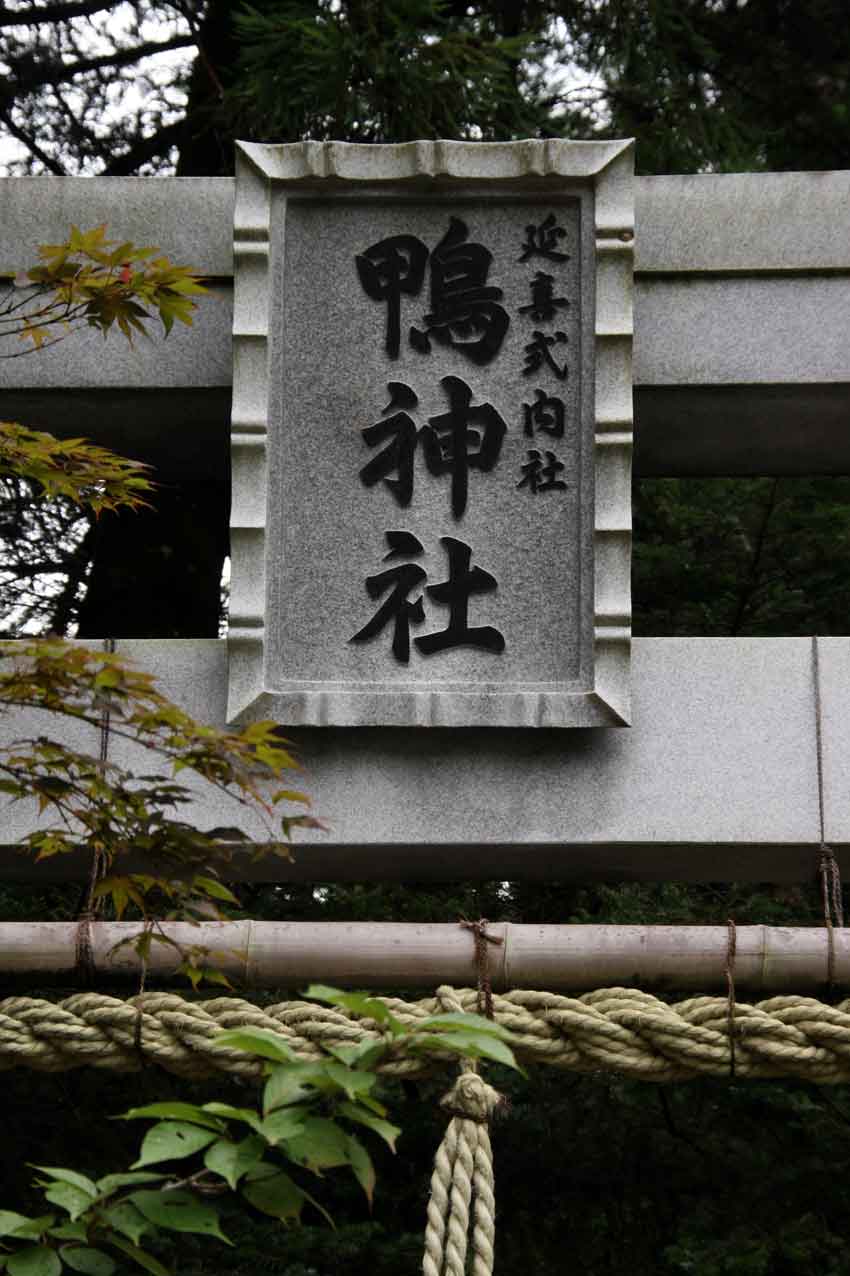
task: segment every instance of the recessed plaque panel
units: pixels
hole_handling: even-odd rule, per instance
[[[353,725],[598,725],[627,723],[630,388],[628,381],[631,229],[617,182],[616,225],[605,225],[599,172],[515,181],[516,147],[541,144],[500,145],[501,170],[484,182],[473,173],[426,182],[403,171],[412,147],[365,148],[243,147],[237,194],[231,716],[272,716],[285,723]],[[479,147],[452,143],[456,168],[471,164]],[[624,148],[606,144],[603,170],[623,164]],[[333,156],[342,157],[352,175],[327,170]],[[325,173],[298,172],[298,163],[313,158]]]

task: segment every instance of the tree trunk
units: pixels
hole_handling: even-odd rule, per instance
[[[177,170],[177,176],[230,176],[234,170],[234,138],[221,117],[221,100],[223,84],[227,79],[236,57],[237,49],[233,25],[234,5],[231,0],[211,0],[197,32],[198,52],[192,71]]]

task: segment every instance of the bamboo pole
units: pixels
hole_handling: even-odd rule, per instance
[[[457,923],[437,924],[273,922],[243,920],[194,926],[178,923],[163,924],[162,931],[185,947],[206,946],[210,962],[224,972],[235,987],[302,988],[311,981],[346,987],[390,988],[474,985],[477,977],[473,934]],[[702,926],[527,925],[494,922],[486,934],[503,942],[487,944],[493,989],[528,988],[576,993],[616,985],[709,992],[727,988],[728,928]],[[737,930],[733,975],[738,993],[768,997],[779,992],[822,992],[827,983],[828,937],[826,929],[740,926]],[[77,923],[0,923],[0,978],[26,977],[30,982],[73,982],[77,973],[80,932]],[[139,922],[90,923],[91,975],[100,980],[139,978],[139,961],[125,941],[140,932]],[[834,930],[834,986],[850,988],[850,930]],[[181,959],[173,947],[154,942],[147,967],[149,979],[169,979]]]

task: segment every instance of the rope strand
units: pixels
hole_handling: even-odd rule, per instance
[[[245,1054],[218,1046],[215,1039],[224,1029],[248,1025],[274,1030],[301,1059],[317,1058],[325,1047],[381,1038],[380,1026],[348,1015],[343,1010],[294,1000],[262,1008],[234,996],[196,1003],[171,993],[149,992],[127,1001],[93,992],[80,992],[58,1003],[18,996],[0,1001],[0,1071],[20,1066],[53,1073],[87,1065],[120,1072],[138,1071],[144,1059],[175,1074],[194,1078],[230,1074],[248,1079],[259,1077],[262,1065]],[[544,1064],[577,1073],[610,1072],[665,1084],[701,1075],[729,1076],[729,997],[697,997],[670,1005],[637,989],[608,988],[573,998],[543,991],[523,990],[493,995],[494,1021],[512,1032],[512,1045],[520,1062]],[[735,1005],[735,1080],[797,1076],[819,1084],[850,1083],[850,999],[834,1005],[799,995]],[[384,1002],[401,1021],[413,1026],[428,1015],[458,1009],[475,1011],[478,990],[442,988],[434,996],[411,1002],[388,997]],[[427,1059],[399,1048],[380,1065],[380,1072],[395,1077],[421,1077],[451,1066],[452,1056]]]

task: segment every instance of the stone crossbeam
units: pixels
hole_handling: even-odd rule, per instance
[[[850,397],[850,349],[846,340],[850,300],[850,172],[716,175],[641,178],[636,181],[635,460],[638,475],[850,473],[850,433],[845,429]],[[33,260],[38,243],[65,238],[71,222],[87,227],[105,222],[115,235],[158,245],[174,259],[197,267],[213,279],[217,300],[205,305],[193,330],[177,332],[153,353],[141,344],[130,351],[111,341],[105,357],[98,334],[85,334],[40,356],[5,361],[0,392],[0,414],[60,431],[86,434],[149,459],[170,476],[225,477],[231,370],[230,358],[233,185],[231,179],[119,179],[34,177],[0,179],[0,273],[12,273]]]
[[[811,639],[637,639],[634,644],[634,726],[627,730],[304,729],[290,732],[305,766],[298,785],[314,796],[314,810],[328,822],[329,832],[298,834],[293,863],[270,859],[238,865],[234,875],[279,880],[387,880],[535,878],[554,880],[814,880],[820,843],[813,651]],[[819,638],[825,835],[847,871],[850,867],[850,638]],[[224,642],[125,640],[117,650],[156,675],[163,690],[204,721],[224,722],[227,653]],[[1,877],[35,880],[82,875],[85,866],[62,859],[36,865],[10,848],[32,827],[33,812],[20,805],[5,808],[3,841],[10,846]],[[204,826],[245,824],[233,804],[201,794],[191,816]],[[45,717],[0,719],[7,740],[46,731]],[[114,740],[109,753],[115,762],[150,767],[150,756]],[[60,726],[62,736],[98,754],[99,739],[94,729]],[[263,836],[256,823],[245,831]]]
[[[306,767],[297,787],[308,789],[330,832],[300,834],[293,862],[238,860],[234,874],[283,880],[468,879],[804,880],[814,878],[823,837],[850,870],[850,638],[819,639],[823,742],[819,767],[813,651],[810,639],[641,639],[634,642],[633,727],[628,730],[325,728],[291,732]],[[850,172],[643,178],[636,181],[635,466],[641,475],[850,473],[850,351],[846,342],[850,294]],[[114,235],[150,244],[208,274],[215,294],[191,329],[130,348],[86,332],[38,356],[4,360],[0,382],[0,417],[100,441],[159,466],[159,477],[227,480],[230,401],[233,185],[229,179],[17,179],[0,180],[0,275],[33,262],[38,243],[64,239],[72,222],[86,228],[105,222]],[[159,676],[163,689],[197,717],[224,723],[228,654],[223,641],[120,641],[119,650]],[[33,826],[34,812],[21,805],[4,808],[2,841],[9,850],[0,876],[22,880],[83,875],[86,865],[65,860],[36,865],[12,849]],[[192,817],[206,826],[244,824],[235,808],[200,791]],[[10,715],[0,720],[2,738],[15,740],[47,730],[44,719]],[[65,726],[60,734],[98,754],[97,732]],[[131,746],[113,740],[113,760],[131,765],[141,760]]]

